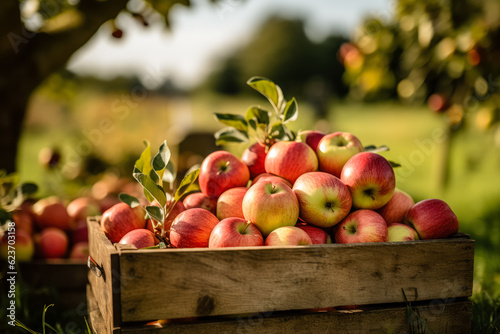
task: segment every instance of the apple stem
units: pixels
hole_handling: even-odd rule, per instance
[[[243,234],[249,226],[251,223],[252,222],[248,221],[244,228],[241,232],[241,234]]]

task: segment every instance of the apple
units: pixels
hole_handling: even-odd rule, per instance
[[[403,191],[395,187],[395,190],[389,202],[379,209],[375,210],[382,215],[388,226],[397,223],[403,224],[404,220],[406,214],[413,205],[415,204],[413,199],[410,195]]]
[[[74,243],[84,242],[88,242],[88,229],[86,220],[80,220],[76,223],[76,227],[71,231],[71,241]]]
[[[81,220],[85,220],[89,216],[95,216],[100,214],[100,209],[98,205],[94,199],[87,197],[79,197],[70,202],[66,208],[68,214],[72,219],[76,221]]]
[[[321,227],[326,228],[334,226],[349,214],[352,203],[351,195],[346,185],[338,178],[330,174],[323,172],[310,172],[302,175],[296,180],[292,189],[299,201],[300,213],[300,218],[310,224]]]
[[[76,259],[87,260],[89,255],[89,247],[87,242],[77,242],[79,243],[75,243],[71,249],[69,257],[71,259]]]
[[[29,236],[33,234],[33,217],[29,212],[23,211],[15,211],[12,215],[15,225],[16,231],[22,230],[26,232]]]
[[[217,200],[216,198],[208,196],[201,192],[196,192],[198,193],[194,193],[187,195],[183,201],[184,209],[197,208],[202,208],[209,211],[214,214],[216,214]]]
[[[209,242],[211,232],[219,222],[219,221],[215,215],[208,211],[200,208],[192,208],[194,209],[189,209],[182,212],[177,216],[171,226],[170,233],[170,241],[172,246],[176,248],[184,248],[207,247]]]
[[[320,228],[314,226],[303,224],[298,224],[295,226],[305,231],[309,236],[311,238],[312,244],[331,244],[332,242],[331,238],[330,237],[327,232]]]
[[[217,211],[216,209],[218,219],[222,220],[226,218],[233,217],[244,218],[242,207],[243,198],[248,190],[248,188],[244,187],[237,187],[226,190],[219,197],[217,201]]]
[[[378,209],[388,203],[394,193],[395,187],[395,175],[392,166],[385,158],[378,154],[370,152],[362,152],[355,155],[347,161],[342,170],[340,178],[342,182],[347,185],[351,193],[354,208],[361,209]]]
[[[265,160],[265,168],[267,173],[274,174],[285,178],[293,184],[299,176],[307,172],[317,171],[318,167],[318,160],[314,151],[305,143],[293,141],[291,142],[281,141],[274,144],[269,150]]]
[[[134,229],[123,236],[119,242],[121,244],[129,244],[134,245],[138,249],[155,246],[156,240],[154,233],[147,229]]]
[[[146,221],[144,217],[145,215],[144,209],[139,206],[132,208],[127,203],[118,203],[113,206],[104,212],[101,219],[101,228],[112,243],[116,243],[120,241],[124,235],[132,230],[140,228],[145,228]]]
[[[334,175],[340,177],[341,172],[344,165],[348,160],[356,154],[362,152],[364,148],[359,139],[351,133],[345,132],[335,132],[326,135],[321,139],[317,146],[316,153],[318,157],[320,170]]]
[[[263,174],[259,174],[252,182],[252,185],[261,180],[279,181],[283,182],[291,188],[292,187],[292,183],[286,179],[282,177],[275,175],[267,173],[261,173]]]
[[[296,196],[290,187],[280,181],[268,181],[262,180],[251,186],[246,193],[243,199],[242,207],[244,218],[256,225],[263,235],[266,236],[274,230],[283,226],[294,226],[299,216],[299,204]]]
[[[242,162],[247,165],[250,173],[250,178],[253,179],[258,175],[265,172],[265,159],[267,154],[266,151],[266,146],[258,142],[252,145],[243,152],[241,159]]]
[[[68,248],[68,239],[66,235],[63,230],[55,227],[45,227],[41,232],[37,240],[37,245],[40,252],[41,257],[46,259],[55,258],[61,258],[65,255]]]
[[[388,229],[385,221],[380,214],[376,213],[375,211],[362,209],[352,212],[347,217],[342,220],[336,228],[334,238],[337,243],[352,243],[375,242],[384,242],[388,241]]]
[[[217,198],[227,189],[240,186],[246,186],[250,177],[250,173],[247,166],[244,163],[231,153],[224,151],[217,151],[210,154],[203,160],[198,178],[201,191],[208,196]]]
[[[56,227],[61,229],[66,230],[70,229],[71,225],[71,218],[68,214],[66,208],[59,198],[55,196],[45,198],[41,199],[33,205],[33,211],[36,217],[36,221],[39,227],[39,228],[50,227]]]
[[[304,245],[313,245],[312,241],[308,234],[303,230],[297,227],[293,226],[285,226],[276,229],[271,232],[267,237],[265,241],[265,246],[284,246],[289,245],[293,246]]]
[[[31,260],[34,254],[34,242],[32,237],[24,230],[20,230],[16,228],[14,235],[10,234],[6,232],[1,239],[0,244],[0,251],[1,257],[7,260],[9,259],[9,250],[11,251],[14,249],[9,249],[9,238],[15,249],[15,261],[27,262]],[[13,243],[13,237],[15,237],[15,243]]]
[[[459,224],[457,217],[447,203],[438,199],[428,199],[416,203],[407,213],[405,219],[405,223],[415,229],[421,239],[436,239],[445,238],[453,234],[458,232]]]
[[[258,228],[253,224],[241,218],[235,217],[232,217],[221,220],[215,227],[210,234],[208,248],[234,247],[259,246],[264,246],[264,240],[262,235]]]
[[[305,143],[311,147],[315,152],[320,141],[325,135],[326,134],[320,131],[310,130],[304,130],[306,131],[302,131],[298,134],[298,138],[300,138],[300,141]]]
[[[419,240],[419,237],[416,231],[411,227],[407,225],[398,223],[394,223],[390,225],[388,225],[388,241],[391,242],[408,241]]]

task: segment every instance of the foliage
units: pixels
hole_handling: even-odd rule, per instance
[[[496,334],[500,333],[500,299],[493,299],[485,290],[482,293],[474,295],[472,298],[472,328],[471,333],[478,334]]]
[[[20,206],[26,198],[38,191],[38,186],[33,183],[23,183],[18,186],[18,176],[15,174],[8,174],[4,171],[0,169],[0,225],[4,224],[8,220],[12,219],[11,213]]]

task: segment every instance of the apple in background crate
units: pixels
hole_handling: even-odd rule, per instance
[[[71,224],[72,220],[67,211],[65,206],[59,198],[54,196],[41,199],[33,205],[33,211],[35,215],[37,224],[39,228],[50,227],[56,227],[64,230],[68,230],[71,228]]]
[[[55,258],[60,258],[64,257],[67,251],[68,247],[68,239],[64,231],[58,228],[52,227],[48,227],[43,229],[38,237],[36,238],[38,251],[42,258],[48,259]]]

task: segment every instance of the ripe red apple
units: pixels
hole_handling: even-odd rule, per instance
[[[242,162],[247,165],[250,173],[250,178],[253,179],[258,175],[265,172],[265,159],[267,154],[266,151],[266,146],[258,142],[252,145],[243,152],[241,159]]]
[[[199,178],[199,183],[201,191],[208,196],[218,198],[222,192],[230,188],[241,186],[246,186],[249,180],[250,176],[248,168],[244,163],[231,153],[224,151],[217,151],[210,154],[203,160],[200,171]]]
[[[438,199],[427,199],[417,203],[408,211],[404,222],[416,230],[420,238],[424,240],[429,239],[436,239],[445,238],[453,234],[458,232],[459,227],[459,223],[458,219],[446,202]]]
[[[305,231],[309,236],[311,238],[312,244],[330,244],[333,242],[327,232],[320,228],[314,226],[302,224],[298,224],[295,226]]]
[[[0,241],[0,253],[1,257],[7,260],[11,254],[9,254],[9,250],[12,251],[12,249],[9,249],[9,237],[10,235],[11,246],[15,247],[15,257],[16,261],[27,262],[31,260],[34,254],[34,242],[32,237],[24,230],[19,230],[16,225],[16,229],[14,235],[7,232],[3,235]],[[15,243],[14,241],[14,237],[15,235]]]
[[[398,223],[394,223],[388,226],[388,241],[391,242],[408,241],[419,240],[419,237],[416,231],[411,227],[407,225]]]
[[[119,242],[121,244],[129,244],[134,245],[138,249],[155,246],[156,240],[154,233],[153,233],[147,229],[136,229],[129,232],[123,236]]]
[[[58,228],[52,227],[47,227],[42,230],[37,240],[37,245],[41,256],[46,259],[55,258],[62,258],[66,253],[68,246],[68,239],[64,231]]]
[[[378,154],[370,152],[362,152],[355,155],[347,161],[342,170],[340,179],[349,189],[351,193],[354,208],[363,209],[378,209],[388,203],[394,193],[395,185],[395,175],[391,165],[385,158]]]
[[[341,172],[344,165],[348,160],[356,154],[364,150],[363,146],[357,137],[350,133],[344,132],[335,132],[326,135],[321,139],[317,146],[316,153],[318,157],[320,170],[334,175],[340,177]]]
[[[263,174],[259,174],[252,182],[252,185],[258,182],[259,181],[264,180],[275,181],[279,181],[283,182],[291,188],[292,187],[292,183],[286,179],[282,177],[275,175],[267,173],[261,173]]]
[[[76,223],[76,227],[71,231],[71,242],[75,244],[81,242],[88,242],[88,229],[86,220],[81,220]]]
[[[16,231],[22,230],[26,232],[29,236],[33,234],[33,217],[29,212],[23,211],[17,211],[13,213],[13,220],[15,224]]]
[[[336,177],[330,174],[323,172],[310,172],[301,175],[294,183],[293,190],[299,201],[300,213],[300,218],[310,224],[321,227],[326,228],[334,226],[349,214],[352,203],[351,195],[346,185]]]
[[[335,241],[338,243],[351,243],[374,242],[383,242],[388,241],[388,230],[387,225],[381,215],[371,210],[357,210],[348,215],[336,228],[335,235]]]
[[[84,220],[89,216],[95,216],[100,214],[100,209],[98,205],[94,199],[87,197],[80,197],[75,199],[69,203],[66,209],[70,217],[75,221]]]
[[[103,213],[101,221],[101,228],[112,243],[116,243],[120,241],[123,236],[132,230],[140,228],[145,228],[145,223],[146,223],[144,210],[139,206],[132,208],[127,203],[118,203]]]
[[[299,204],[297,198],[290,187],[280,181],[279,182],[262,180],[249,188],[243,199],[242,207],[244,218],[256,225],[263,235],[265,236],[277,228],[284,226],[294,226],[299,216]]]
[[[217,200],[216,198],[208,196],[201,192],[200,192],[190,194],[184,199],[183,204],[185,209],[196,208],[202,208],[209,211],[214,214],[216,214]]]
[[[284,246],[289,245],[293,246],[304,245],[313,245],[312,241],[308,234],[303,230],[297,227],[293,226],[285,226],[276,229],[271,232],[267,237],[265,241],[265,246]]]
[[[216,209],[218,219],[222,220],[226,218],[233,217],[244,218],[242,207],[243,198],[248,190],[248,188],[244,187],[237,187],[226,190],[219,197],[217,201],[217,211]]]
[[[67,212],[66,208],[58,197],[53,196],[51,197],[43,198],[36,202],[33,206],[33,211],[36,217],[36,221],[39,227],[39,228],[50,227],[56,227],[65,230],[71,229],[71,219]]]
[[[267,173],[274,174],[285,178],[293,184],[299,176],[307,172],[317,171],[318,167],[318,160],[314,151],[305,143],[293,141],[291,142],[281,141],[276,143],[269,149],[265,162],[265,168]]]
[[[415,204],[413,198],[408,194],[396,188],[389,202],[379,209],[375,210],[382,215],[388,226],[392,224],[398,223],[403,224],[404,220],[406,214],[413,205]]]
[[[256,226],[242,218],[231,217],[221,220],[211,232],[208,248],[234,247],[257,246],[264,246],[264,240],[262,234]]]
[[[200,208],[192,208],[184,211],[177,216],[171,226],[170,233],[170,241],[173,247],[178,248],[185,248],[208,247],[211,232],[219,222],[219,221],[215,215],[208,211]]]
[[[69,257],[71,259],[87,260],[89,255],[89,251],[88,242],[77,242],[79,243],[75,243],[71,249]]]
[[[300,139],[300,141],[305,143],[311,147],[315,152],[320,141],[325,135],[323,132],[312,130],[304,130],[306,131],[302,131],[297,135]]]

